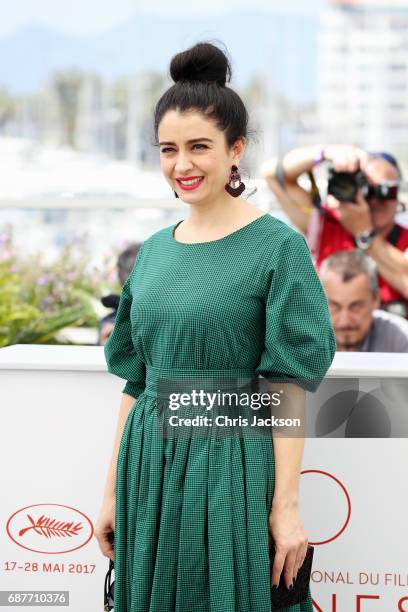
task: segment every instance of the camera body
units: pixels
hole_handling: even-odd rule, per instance
[[[397,200],[400,180],[391,180],[385,181],[377,185],[373,185],[368,182],[366,177],[360,169],[352,173],[335,171],[331,165],[328,169],[328,180],[327,193],[332,195],[341,202],[356,203],[357,192],[361,190],[363,196],[368,202],[373,199],[384,201],[389,200]]]
[[[329,167],[328,172],[328,180],[327,193],[334,196],[338,200],[342,202],[356,202],[357,193],[360,189],[364,192],[368,192],[368,183],[366,178],[362,171],[358,170],[352,173],[346,172],[336,172],[333,167]]]

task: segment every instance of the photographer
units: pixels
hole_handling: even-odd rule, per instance
[[[105,307],[114,309],[109,314],[105,316],[99,321],[98,330],[98,336],[97,345],[104,345],[108,339],[113,329],[118,308],[120,295],[116,294],[109,294],[101,298],[102,303]],[[134,265],[136,256],[140,248],[140,243],[132,243],[119,255],[117,263],[117,273],[120,284],[123,287]]]
[[[375,260],[378,269],[381,304],[381,308],[408,318],[408,229],[396,223],[395,214],[406,207],[398,200],[398,187],[402,178],[398,163],[391,155],[384,153],[370,154],[354,146],[338,145],[298,147],[289,152],[280,160],[272,160],[264,163],[260,171],[289,218],[306,237],[318,270],[324,258],[340,250],[359,248]],[[332,176],[326,201],[321,203],[312,172],[313,168],[323,162],[329,162],[332,173],[343,173]],[[313,188],[310,194],[298,184],[298,177],[308,172]],[[344,196],[354,184],[355,188],[354,197],[347,200]],[[333,192],[344,197],[334,197]]]

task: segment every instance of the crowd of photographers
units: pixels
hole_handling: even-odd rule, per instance
[[[262,165],[260,172],[293,225],[304,234],[327,296],[339,351],[388,352],[408,352],[408,228],[396,222],[396,213],[405,211],[405,206],[398,198],[403,175],[396,159],[388,153],[369,153],[357,147],[342,145],[298,147],[281,158],[269,160]],[[105,344],[113,327],[119,296],[110,295],[102,298],[102,303],[114,310],[100,321],[97,344]],[[118,275],[122,286],[133,266],[139,245],[133,243],[120,256],[118,262]],[[321,196],[317,174],[321,174],[323,168],[325,172],[325,198]],[[308,188],[300,182],[308,176]]]
[[[408,352],[408,229],[396,221],[396,213],[405,211],[405,205],[397,199],[403,176],[396,159],[388,153],[369,153],[357,147],[342,145],[299,147],[287,153],[282,159],[264,162],[261,172],[286,214],[297,229],[305,235],[328,299],[339,351],[355,351]],[[326,196],[322,199],[316,176],[323,166],[326,172]],[[304,188],[299,183],[304,174],[308,176],[310,188]]]

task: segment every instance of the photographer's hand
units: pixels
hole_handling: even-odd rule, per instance
[[[327,204],[330,209],[337,211],[338,220],[343,227],[355,237],[361,232],[374,229],[369,206],[360,189],[357,193],[356,202],[341,202],[331,195],[327,195]]]
[[[324,149],[324,153],[325,159],[331,161],[336,172],[347,172],[351,173],[363,168],[368,159],[368,155],[364,150],[352,145],[327,145]]]

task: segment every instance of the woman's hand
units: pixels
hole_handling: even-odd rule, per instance
[[[98,519],[96,523],[94,533],[103,555],[114,561],[114,551],[113,540],[115,521],[115,497],[104,499]]]
[[[308,543],[308,535],[306,532],[302,521],[297,503],[291,504],[287,503],[273,502],[270,514],[268,519],[270,542],[270,546],[274,546],[275,552],[274,562],[271,571],[271,584],[278,586],[282,570],[284,571],[284,576],[286,587],[290,588],[296,577],[299,567],[302,565],[306,555]]]

